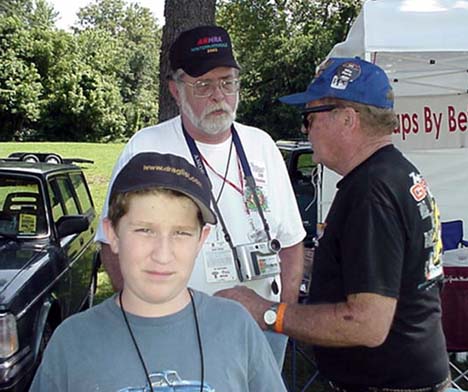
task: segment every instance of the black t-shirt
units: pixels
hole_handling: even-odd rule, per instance
[[[341,180],[338,184],[338,190],[326,220],[323,235],[316,250],[309,303],[330,303],[345,302],[348,294],[368,292],[398,299],[396,313],[387,339],[381,346],[374,348],[360,347],[345,348],[315,347],[320,372],[332,381],[343,384],[401,388],[415,388],[436,384],[445,379],[449,373],[445,342],[441,324],[440,291],[442,272],[439,212],[427,185],[416,168],[393,146],[389,145],[380,149]]]

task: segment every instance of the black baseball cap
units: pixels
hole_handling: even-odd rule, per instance
[[[174,190],[182,193],[191,199],[199,208],[205,223],[216,224],[217,220],[215,213],[210,209],[211,184],[206,175],[194,166],[189,163],[185,158],[171,154],[162,154],[154,152],[144,152],[133,156],[121,170],[116,177],[111,188],[109,200],[116,194],[139,190],[151,187],[159,187]]]
[[[228,33],[224,28],[214,26],[201,26],[182,32],[171,46],[169,56],[171,69],[174,71],[181,68],[189,75],[193,77],[198,77],[217,67],[230,67],[240,69],[240,67],[236,61],[233,54],[231,41]]]

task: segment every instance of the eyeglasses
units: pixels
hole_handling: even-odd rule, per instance
[[[218,86],[220,88],[224,95],[235,95],[240,89],[240,79],[229,79],[209,80],[199,80],[193,83],[179,79],[177,80],[192,87],[193,95],[199,98],[203,98],[211,96],[215,91]]]
[[[302,128],[301,132],[308,135],[308,131],[314,120],[314,116],[310,115],[314,113],[327,112],[337,109],[342,107],[337,105],[331,104],[327,104],[329,105],[323,105],[307,108],[301,112],[303,128]]]

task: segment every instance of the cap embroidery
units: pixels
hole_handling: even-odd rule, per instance
[[[201,38],[197,41],[196,46],[191,48],[191,52],[196,52],[200,51],[207,50],[207,54],[208,53],[218,52],[218,48],[226,48],[229,46],[228,45],[225,41],[224,43],[221,36],[210,36],[212,37],[207,37]]]
[[[354,81],[360,76],[361,72],[361,68],[359,64],[351,62],[347,62],[338,67],[335,74],[332,79],[330,87],[341,90],[345,90],[348,86],[348,84]]]
[[[210,36],[212,37],[208,37],[200,38],[197,42],[197,46],[210,44],[215,43],[221,43],[222,41],[222,37],[220,36]]]
[[[172,173],[178,176],[182,176],[186,178],[200,187],[202,187],[202,185],[200,181],[191,175],[186,171],[184,169],[180,169],[169,166],[151,165],[143,165],[143,171],[159,171]]]
[[[214,48],[216,52],[218,48],[225,48],[229,47],[227,43],[224,43],[220,42],[222,43],[211,44],[203,45],[204,46],[195,47],[191,48],[191,52],[197,52],[205,50],[209,50],[213,51]]]

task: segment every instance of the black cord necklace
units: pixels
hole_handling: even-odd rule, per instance
[[[231,139],[230,147],[229,149],[228,158],[224,175],[224,180],[221,186],[220,190],[216,199],[216,203],[218,204],[222,194],[226,181],[229,169],[230,162],[231,158],[233,144],[233,140]]]
[[[151,392],[154,392],[148,369],[145,362],[134,335],[132,330],[122,303],[122,290],[119,294],[119,302],[121,311],[126,325],[135,348],[138,356],[142,365],[146,378]],[[195,303],[191,289],[188,289],[192,306],[195,324],[199,349],[200,357],[201,375],[200,392],[203,392],[204,378],[204,363],[203,350],[199,325],[196,309]]]

